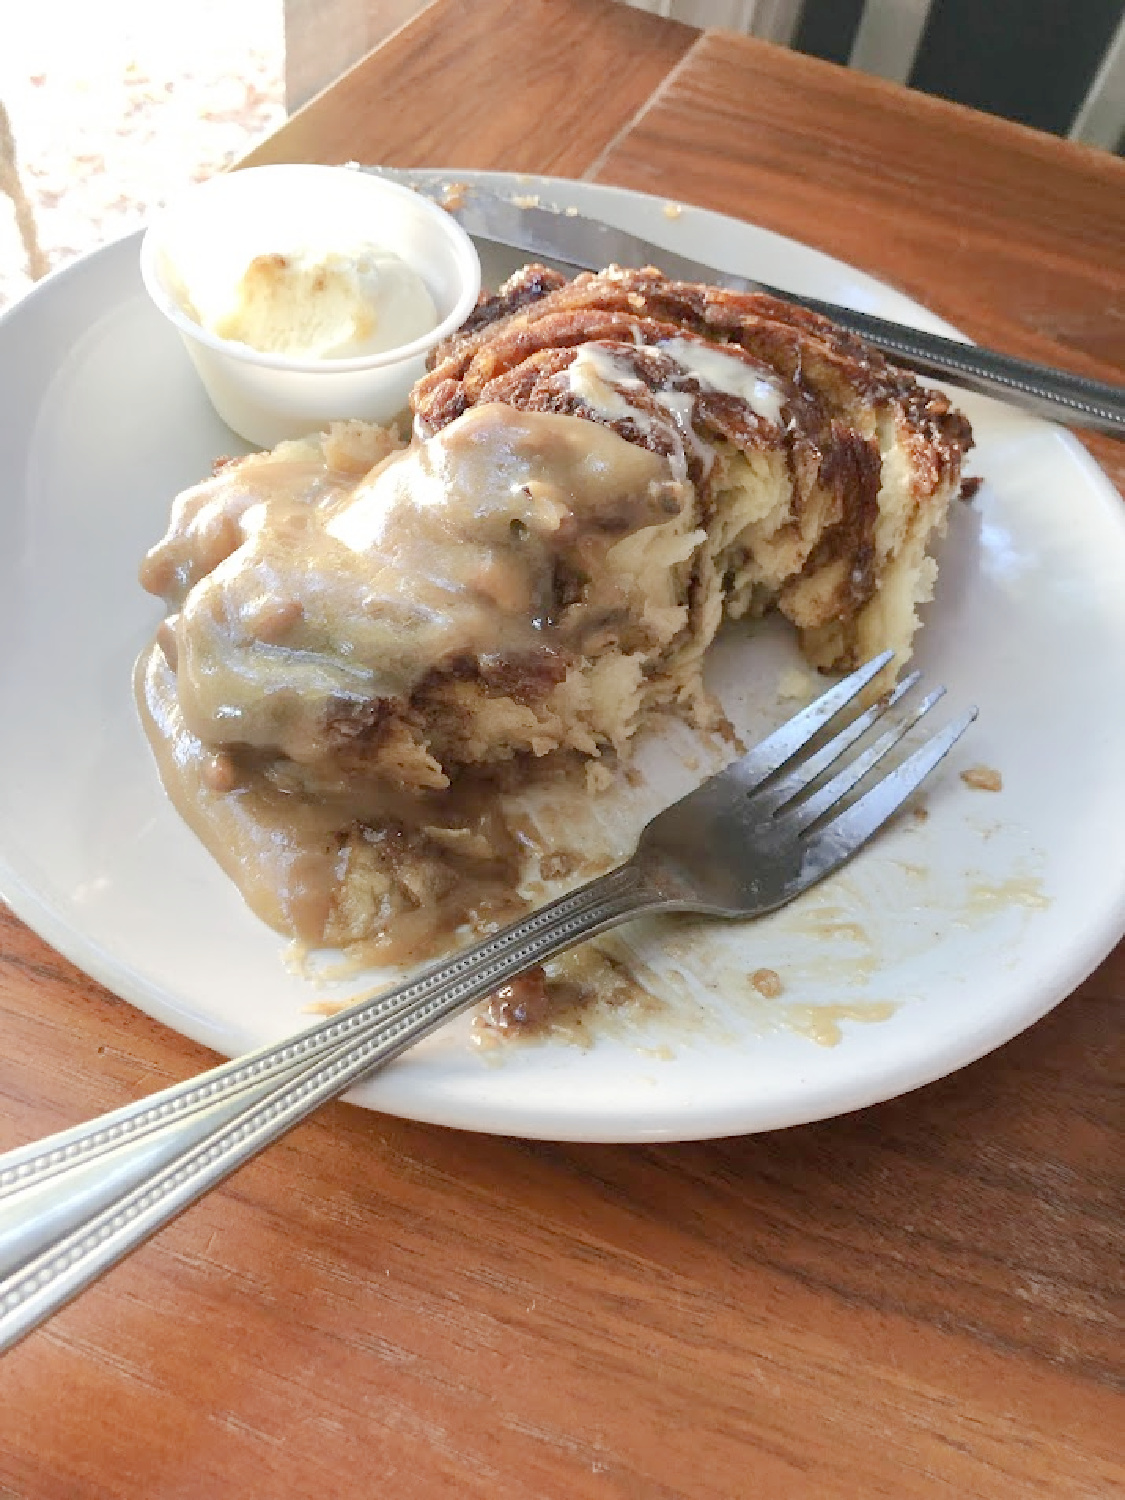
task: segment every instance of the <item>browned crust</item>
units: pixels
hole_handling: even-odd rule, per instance
[[[435,431],[483,400],[506,400],[520,406],[540,392],[540,375],[557,374],[562,367],[544,356],[595,341],[648,345],[685,333],[733,346],[779,379],[787,395],[786,419],[807,440],[827,439],[829,418],[847,418],[860,408],[893,404],[925,443],[935,469],[946,474],[972,444],[971,428],[942,393],[926,389],[864,342],[811,310],[767,295],[670,280],[653,268],[582,273],[571,282],[539,264],[519,270],[493,297],[484,296],[466,326],[433,352],[429,371],[413,392],[412,406],[425,431]]]
[[[654,268],[583,273],[570,282],[543,266],[531,265],[518,272],[495,296],[483,298],[468,325],[433,352],[430,370],[412,393],[412,407],[422,432],[436,432],[475,405],[495,401],[521,408],[577,415],[608,424],[630,441],[659,449],[658,425],[608,419],[589,408],[570,390],[565,372],[582,344],[603,343],[628,362],[650,391],[677,389],[699,392],[693,420],[703,436],[721,436],[742,450],[782,447],[790,456],[799,507],[835,487],[837,474],[857,471],[853,450],[854,429],[870,424],[872,411],[890,411],[911,436],[915,487],[920,495],[932,493],[955,474],[972,441],[970,425],[943,393],[927,389],[853,335],[808,309],[769,296],[668,280]],[[773,428],[736,397],[706,391],[652,346],[684,335],[724,344],[727,351],[762,369],[782,390],[784,430]],[[641,391],[637,404],[642,415],[651,408]]]
[[[813,311],[773,297],[669,280],[654,268],[583,273],[571,281],[537,264],[518,271],[494,296],[484,296],[466,326],[433,353],[430,371],[416,387],[411,400],[420,431],[435,433],[474,405],[497,401],[523,409],[570,414],[611,426],[623,439],[666,453],[671,441],[666,422],[654,421],[657,393],[694,392],[692,423],[704,440],[720,437],[741,451],[781,451],[793,478],[793,524],[799,527],[806,512],[816,516],[821,534],[799,577],[803,578],[843,558],[833,607],[841,619],[855,613],[875,591],[874,538],[881,474],[878,446],[869,435],[878,416],[893,419],[910,450],[915,494],[928,497],[959,474],[961,459],[973,442],[969,424],[942,393],[927,389],[862,341]],[[723,343],[725,351],[762,370],[782,392],[782,426],[767,422],[739,397],[707,390],[657,347],[666,339],[687,337]],[[637,418],[609,416],[590,407],[569,387],[568,370],[582,344],[603,344],[640,382],[629,398]],[[705,523],[710,511],[707,478],[696,456],[687,459]]]

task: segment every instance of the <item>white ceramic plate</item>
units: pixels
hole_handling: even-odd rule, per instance
[[[789,909],[757,924],[622,928],[642,972],[671,1005],[646,1020],[620,1022],[586,1050],[562,1041],[476,1050],[464,1022],[427,1041],[356,1094],[358,1102],[402,1115],[479,1130],[561,1139],[628,1140],[692,1138],[789,1126],[882,1100],[948,1073],[1006,1041],[1066,996],[1112,947],[1125,927],[1125,508],[1107,480],[1068,434],[981,399],[964,400],[979,440],[971,468],[987,480],[972,505],[956,506],[917,657],[929,677],[949,685],[951,711],[975,700],[981,719],[926,789],[927,820],[903,819],[840,875]],[[282,942],[256,920],[164,799],[131,702],[130,671],[160,612],[134,581],[141,553],[162,533],[171,497],[239,446],[210,410],[178,338],[142,293],[135,235],[94,254],[43,283],[0,322],[0,890],[19,915],[86,971],[157,1018],[229,1055],[308,1024],[303,1008],[320,993],[284,968]],[[728,269],[942,331],[940,320],[859,272],[779,236],[697,209],[669,218],[661,201],[598,185],[486,175],[488,184],[570,205]],[[776,697],[779,676],[798,659],[787,632],[771,625],[728,635],[716,651],[713,677],[738,725],[755,735],[794,711]],[[648,748],[657,798],[669,800],[693,779],[665,744]],[[1001,794],[970,790],[958,772],[977,762],[1002,771]],[[747,979],[760,966],[776,969],[786,986],[780,1001],[764,1002]],[[488,281],[519,263],[485,266]]]

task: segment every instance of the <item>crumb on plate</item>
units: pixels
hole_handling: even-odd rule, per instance
[[[346,1009],[353,1002],[344,1000],[335,1001],[331,1000],[319,1000],[302,1007],[303,1013],[322,1016],[331,1018]]]
[[[771,968],[759,968],[750,975],[750,982],[754,989],[765,998],[774,999],[779,997],[783,990],[783,985],[779,974]]]
[[[792,700],[809,703],[816,694],[818,683],[809,673],[797,668],[789,668],[782,673],[777,686],[776,693],[779,700]]]
[[[985,766],[978,765],[969,768],[961,773],[961,778],[965,784],[972,788],[992,792],[998,792],[1002,790],[1002,778],[1000,772],[993,768]]]

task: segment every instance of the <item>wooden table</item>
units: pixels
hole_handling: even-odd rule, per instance
[[[940,1084],[847,1118],[764,1137],[646,1148],[546,1145],[470,1136],[334,1106],[247,1168],[6,1358],[0,1371],[0,1495],[26,1497],[405,1496],[526,1497],[1106,1497],[1122,1493],[1120,1354],[1112,1317],[1122,1269],[1119,1009],[1125,990],[1122,947],[1067,1003],[997,1053]],[[600,0],[439,0],[271,138],[252,160],[373,161],[525,169],[624,184],[738,214],[836,253],[912,293],[983,341],[1115,379],[1125,365],[1125,169],[1118,161],[731,34],[702,33]],[[0,916],[0,1145],[10,1146],[120,1104],[207,1066],[213,1058],[97,988],[6,913]],[[1093,440],[1090,447],[1121,485],[1125,447]]]

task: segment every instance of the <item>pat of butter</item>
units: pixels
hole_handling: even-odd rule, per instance
[[[207,331],[262,352],[297,358],[348,359],[399,348],[435,328],[439,318],[432,298],[419,274],[398,255],[368,243],[345,250],[304,249],[258,254],[233,266],[221,257],[178,268],[183,310]]]

